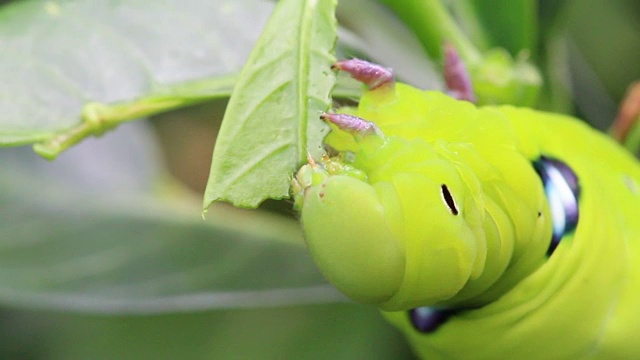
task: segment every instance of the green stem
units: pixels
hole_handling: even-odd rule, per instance
[[[201,99],[192,99],[176,98],[171,96],[166,98],[149,98],[136,101],[132,103],[126,103],[111,105],[99,103],[88,103],[83,106],[81,118],[83,120],[78,125],[54,136],[41,143],[35,144],[33,148],[36,153],[49,160],[53,160],[62,152],[81,141],[85,138],[91,136],[98,136],[122,123],[142,118],[148,116],[195,103]]]
[[[441,60],[443,55],[442,50],[443,42],[449,42],[455,46],[463,60],[468,64],[478,63],[481,59],[480,52],[471,42],[456,23],[442,2],[438,0],[378,0],[382,3],[386,5],[394,11],[416,35],[428,53],[433,58]]]
[[[99,136],[123,123],[183,107],[200,103],[222,97],[229,96],[235,83],[235,75],[223,78],[209,79],[172,88],[170,93],[153,95],[131,101],[112,105],[94,102],[85,104],[82,109],[81,114],[82,121],[74,127],[68,129],[40,143],[34,144],[33,148],[36,153],[49,160],[53,160],[61,153],[89,136]]]
[[[451,3],[452,9],[460,25],[464,32],[468,37],[470,42],[474,44],[479,51],[483,52],[490,49],[493,45],[491,37],[487,30],[482,23],[476,7],[471,1],[455,1]]]

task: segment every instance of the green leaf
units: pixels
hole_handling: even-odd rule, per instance
[[[0,146],[16,145],[48,140],[41,152],[51,158],[57,155],[57,145],[63,150],[89,134],[98,134],[120,122],[214,98],[228,95],[233,88],[234,78],[250,51],[273,6],[271,2],[256,0],[224,1],[189,1],[170,0],[159,2],[151,0],[87,2],[15,1],[0,7],[0,42],[2,49],[0,60]]]
[[[3,170],[0,174],[0,265],[0,305],[22,308],[61,309],[69,311],[114,314],[142,314],[180,312],[208,309],[274,306],[342,301],[342,297],[324,281],[303,246],[299,226],[295,220],[259,212],[252,212],[220,206],[212,208],[207,222],[200,217],[200,208],[194,198],[158,198],[147,190],[157,176],[158,167],[148,164],[154,155],[140,146],[145,140],[144,134],[136,133],[122,141],[123,132],[119,130],[107,139],[86,142],[72,150],[52,166],[25,149],[7,149],[0,154]]]
[[[308,154],[315,157],[322,153],[321,142],[329,128],[318,119],[320,113],[327,110],[331,103],[330,92],[335,82],[335,76],[329,67],[336,59],[331,55],[336,39],[335,0],[281,0],[278,4],[242,71],[227,108],[216,144],[203,205],[205,210],[212,202],[222,200],[243,207],[255,207],[267,198],[280,199],[288,197],[292,173],[306,160]]]
[[[344,360],[351,359],[415,359],[399,331],[386,322],[375,308],[350,304],[334,304],[299,307],[203,312],[191,314],[177,314],[129,317],[79,316],[74,314],[22,313],[5,315],[0,325],[5,335],[1,338],[6,348],[15,349],[11,357],[5,352],[0,353],[6,359],[95,360],[184,359],[266,359]]]

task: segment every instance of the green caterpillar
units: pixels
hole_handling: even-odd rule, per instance
[[[291,185],[311,254],[328,280],[353,300],[377,306],[391,322],[403,331],[420,356],[430,359],[619,359],[640,358],[640,269],[640,168],[636,160],[616,143],[572,117],[507,106],[479,107],[435,91],[424,91],[394,81],[389,70],[354,59],[335,65],[370,86],[350,114],[323,114],[333,129],[324,142],[338,153],[302,166]]]

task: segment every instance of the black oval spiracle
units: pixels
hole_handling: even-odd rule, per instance
[[[579,180],[577,176],[570,166],[560,160],[543,156],[533,163],[533,167],[540,177],[544,187],[545,194],[547,198],[550,209],[553,232],[547,254],[549,257],[558,246],[563,237],[574,232],[578,224],[579,216],[579,207],[580,187]]]
[[[448,321],[450,317],[454,315],[458,311],[451,309],[440,309],[432,307],[420,307],[409,310],[408,313],[409,319],[413,327],[418,331],[426,334],[435,332],[442,325]]]
[[[450,212],[456,217],[459,213],[456,203],[453,197],[446,184],[442,184],[441,187],[441,193],[443,200],[449,209]]]

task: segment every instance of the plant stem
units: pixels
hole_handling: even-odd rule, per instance
[[[81,111],[81,122],[75,126],[63,131],[40,143],[34,144],[33,148],[36,153],[49,160],[53,160],[61,153],[89,136],[99,136],[125,122],[132,121],[152,115],[219,98],[229,96],[235,83],[235,75],[223,78],[208,79],[200,82],[186,84],[181,87],[174,87],[170,93],[153,95],[128,102],[113,104],[108,104],[93,102],[85,104]]]
[[[471,42],[456,23],[450,14],[440,0],[378,0],[393,10],[413,31],[431,57],[440,60],[443,58],[443,44],[447,42],[451,43],[458,51],[461,57],[467,64],[471,64],[479,62],[481,58],[480,52]]]

